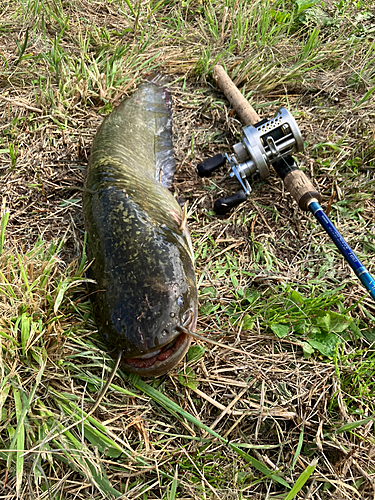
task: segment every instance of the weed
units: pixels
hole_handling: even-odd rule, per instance
[[[323,194],[323,206],[331,209],[331,217],[369,268],[374,269],[374,17],[371,1],[354,2],[195,0],[174,1],[93,0],[2,0],[0,12],[1,125],[0,328],[0,476],[6,497],[86,499],[89,495],[104,498],[287,498],[318,497],[373,498],[374,306],[321,229],[295,206],[272,171],[267,182],[254,181],[248,201],[223,218],[212,211],[214,200],[238,190],[223,168],[210,179],[197,178],[195,164],[218,152],[229,152],[241,133],[241,124],[210,77],[214,63],[221,62],[242,92],[262,116],[272,115],[277,107],[288,106],[299,123],[306,144],[298,162]],[[196,340],[183,363],[165,377],[146,381],[119,372],[95,413],[88,415],[113,365],[96,331],[85,285],[88,262],[81,255],[85,243],[81,207],[83,174],[93,136],[102,119],[148,75],[158,72],[170,75],[177,168],[174,189],[179,198],[188,199],[200,302],[198,330],[218,345]]]

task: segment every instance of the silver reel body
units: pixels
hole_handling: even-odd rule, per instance
[[[242,135],[242,141],[233,146],[234,154],[226,156],[232,168],[231,177],[236,177],[244,190],[247,196],[251,193],[251,188],[247,178],[258,172],[261,179],[266,179],[269,175],[269,166],[285,157],[303,150],[303,140],[298,126],[295,120],[289,111],[285,108],[280,108],[276,113],[274,118],[262,120],[254,126],[250,125],[243,128]]]

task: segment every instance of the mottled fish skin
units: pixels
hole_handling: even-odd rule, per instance
[[[195,330],[197,315],[197,291],[190,237],[179,205],[165,186],[170,186],[174,170],[170,106],[164,89],[151,83],[143,85],[108,116],[99,129],[93,143],[86,179],[86,189],[84,195],[84,212],[88,237],[89,256],[92,260],[91,275],[97,283],[94,295],[94,314],[98,328],[113,355],[122,349],[125,369],[143,375],[160,375],[167,372],[183,357],[191,342],[188,336],[179,337],[174,348],[158,355],[158,351],[179,336],[178,325]],[[142,357],[149,361],[131,364],[132,359]]]

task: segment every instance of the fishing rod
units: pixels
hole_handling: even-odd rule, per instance
[[[214,205],[214,210],[219,215],[225,214],[232,208],[245,201],[251,192],[250,179],[256,172],[261,179],[266,179],[270,173],[268,168],[272,165],[284,183],[286,189],[292,196],[302,210],[311,212],[332,240],[371,296],[375,301],[375,280],[350,247],[320,206],[321,198],[320,194],[307,177],[298,167],[292,155],[303,150],[303,140],[298,125],[289,111],[285,108],[280,108],[273,118],[261,120],[259,116],[228,76],[222,66],[216,65],[213,69],[213,76],[218,86],[223,92],[244,124],[242,131],[242,140],[233,146],[234,153],[230,155],[219,154],[200,163],[197,168],[200,176],[208,177],[216,170],[228,162],[231,168],[230,176],[237,179],[242,189],[233,195],[226,198],[219,198]]]

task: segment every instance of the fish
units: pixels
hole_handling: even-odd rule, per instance
[[[95,283],[90,291],[96,325],[111,355],[115,357],[122,352],[121,364],[125,371],[143,376],[159,376],[165,374],[177,365],[185,355],[190,345],[191,338],[187,332],[195,330],[197,322],[198,297],[194,264],[194,254],[187,224],[187,212],[182,210],[170,190],[176,165],[173,153],[171,101],[168,91],[160,84],[146,82],[109,114],[99,128],[94,138],[86,174],[83,198],[83,211],[88,241],[88,256],[91,262],[90,277]]]

